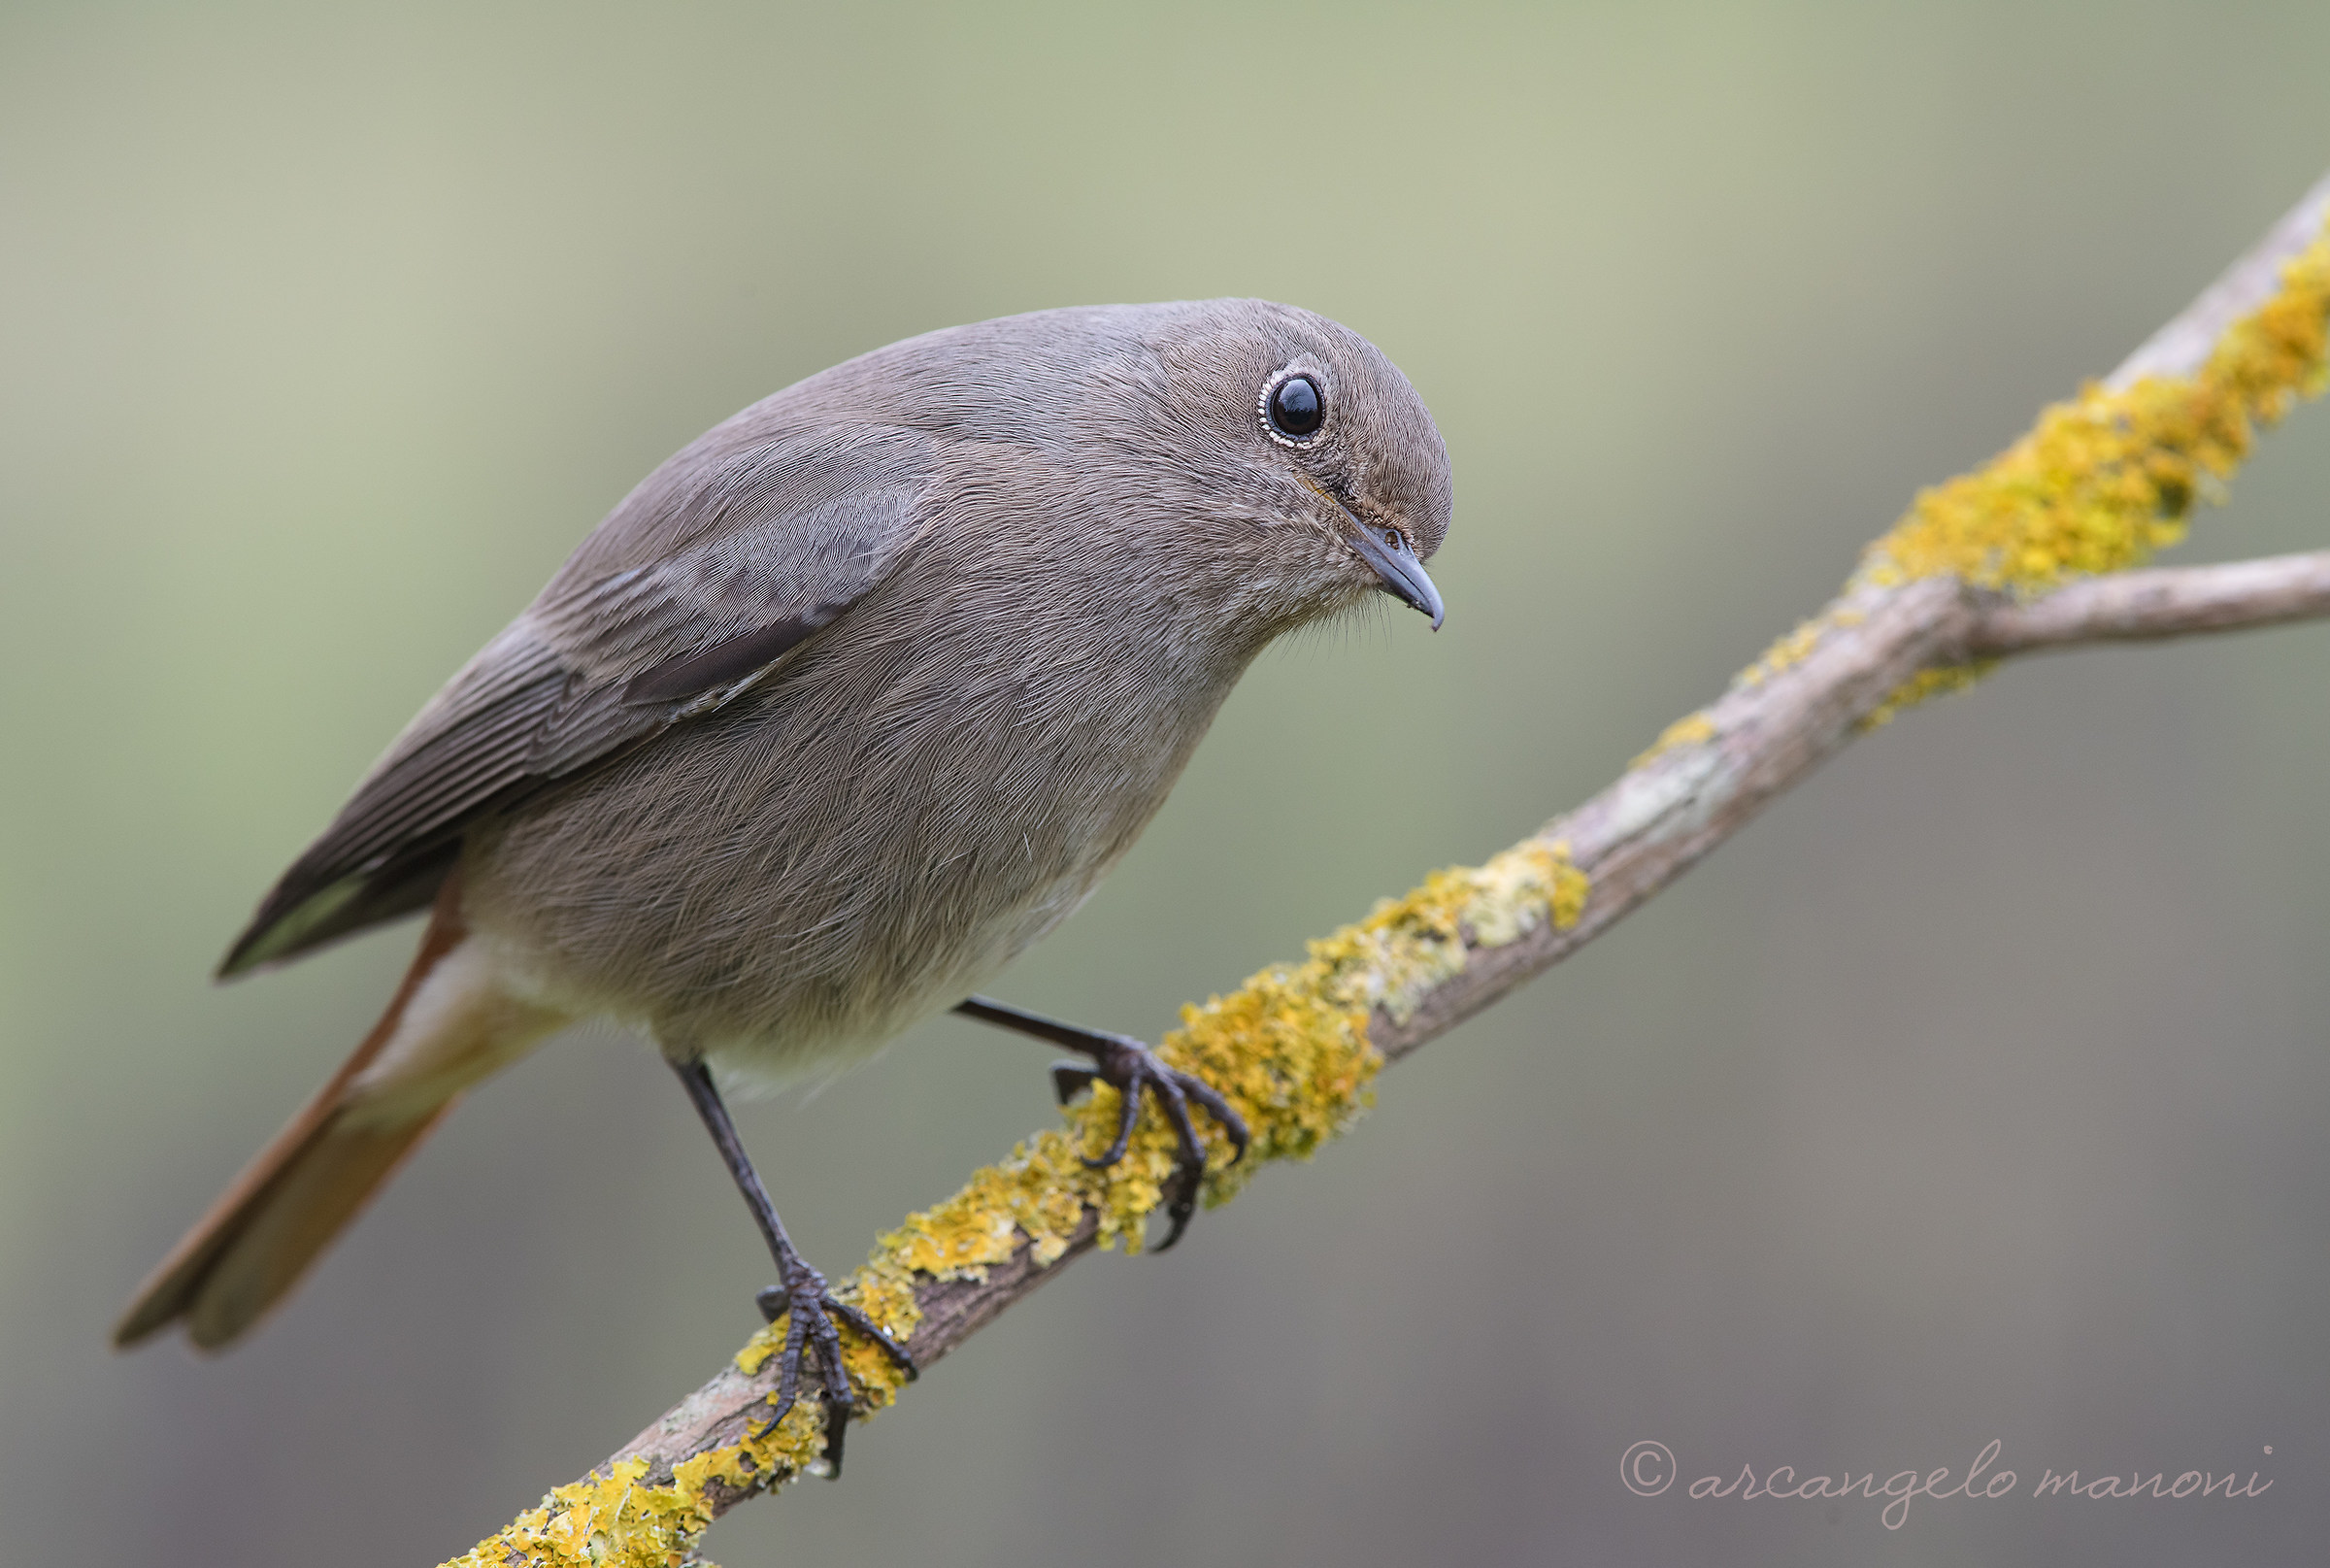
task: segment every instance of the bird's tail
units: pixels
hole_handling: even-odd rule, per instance
[[[513,1061],[568,1019],[564,1015],[513,995],[459,917],[458,876],[449,879],[411,968],[383,1016],[331,1081],[267,1146],[153,1271],[114,1331],[115,1344],[126,1348],[183,1318],[191,1342],[204,1350],[223,1346],[241,1335],[294,1285],[309,1266],[470,1084]]]

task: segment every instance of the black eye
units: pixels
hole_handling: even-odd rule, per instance
[[[1267,411],[1270,423],[1282,435],[1294,439],[1309,437],[1319,429],[1324,419],[1323,398],[1315,383],[1310,377],[1298,375],[1288,378],[1274,388],[1268,400]]]

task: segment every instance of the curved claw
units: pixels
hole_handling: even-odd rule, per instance
[[[1179,1241],[1193,1215],[1204,1172],[1206,1153],[1188,1108],[1192,1099],[1221,1127],[1232,1147],[1231,1164],[1245,1157],[1251,1137],[1241,1116],[1219,1092],[1202,1079],[1167,1065],[1139,1041],[1118,1038],[1096,1070],[1063,1062],[1052,1070],[1064,1102],[1071,1084],[1080,1090],[1098,1078],[1118,1088],[1121,1099],[1119,1120],[1112,1146],[1100,1156],[1082,1156],[1085,1167],[1104,1169],[1122,1159],[1138,1118],[1143,1092],[1153,1094],[1176,1134],[1177,1157],[1167,1191],[1168,1232],[1153,1251],[1167,1251]]]
[[[1053,1064],[1051,1072],[1057,1102],[1064,1107],[1087,1087],[1099,1077],[1097,1070],[1080,1063],[1062,1062]]]
[[[827,1312],[848,1323],[875,1344],[900,1370],[908,1383],[918,1381],[919,1370],[911,1353],[860,1309],[851,1304],[827,1296],[821,1304]]]
[[[829,1295],[823,1278],[806,1268],[799,1278],[757,1293],[756,1302],[766,1320],[773,1323],[779,1316],[788,1316],[787,1333],[780,1357],[780,1377],[770,1426],[782,1421],[797,1401],[804,1348],[814,1339],[817,1349],[822,1401],[826,1407],[824,1462],[828,1479],[840,1478],[848,1426],[855,1404],[843,1358],[837,1318],[867,1337],[900,1368],[909,1382],[918,1379],[918,1368],[910,1353],[858,1308]]]
[[[1242,1118],[1220,1093],[1203,1079],[1193,1075],[1178,1074],[1180,1085],[1188,1096],[1196,1101],[1223,1130],[1232,1145],[1231,1165],[1240,1162],[1248,1151],[1250,1135]]]
[[[1203,1154],[1182,1087],[1168,1080],[1159,1084],[1166,1114],[1174,1126],[1180,1143],[1167,1209],[1169,1225],[1166,1237],[1154,1250],[1160,1252],[1171,1249],[1181,1238],[1194,1213],[1203,1175]]]
[[[1082,1163],[1089,1169],[1104,1169],[1117,1163],[1127,1151],[1140,1110],[1142,1088],[1151,1082],[1135,1073],[1129,1084],[1118,1085],[1120,1094],[1120,1117],[1115,1139],[1107,1151],[1099,1157],[1083,1156]]]

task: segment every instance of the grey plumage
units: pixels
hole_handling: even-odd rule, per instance
[[[126,1342],[183,1314],[202,1344],[232,1338],[276,1297],[454,1095],[572,1018],[606,1015],[643,1026],[677,1064],[707,1060],[731,1079],[776,1079],[864,1051],[967,993],[1076,908],[1149,820],[1240,673],[1270,640],[1387,587],[1438,618],[1439,597],[1417,563],[1441,545],[1451,512],[1447,452],[1419,398],[1377,349],[1330,320],[1281,304],[1233,300],[1045,312],[928,334],[836,366],[745,410],[675,454],[613,511],[530,605],[424,708],[268,897],[224,962],[227,975],[285,958],[435,901],[437,914],[407,985],[357,1055],[163,1265],[119,1331]],[[1323,397],[1323,423],[1289,434],[1271,400],[1296,377]],[[816,1310],[798,1263],[772,1234],[798,1309]],[[710,1118],[718,1103],[708,1080],[690,1085]]]
[[[1402,526],[1427,558],[1445,534],[1450,498],[1444,450],[1418,399],[1372,345],[1321,318],[1279,305],[1234,301],[1045,313],[930,334],[841,365],[749,408],[675,455],[616,509],[526,611],[424,711],[263,912],[238,951],[268,951],[269,927],[347,878],[376,878],[463,833],[472,923],[509,948],[546,997],[647,1024],[669,1051],[800,1056],[868,1046],[974,986],[1078,905],[1147,822],[1240,672],[1280,632],[1357,602],[1379,580],[1338,536],[1344,522],[1303,482],[1341,490],[1352,512]],[[1254,399],[1271,375],[1299,362],[1326,380],[1334,419],[1313,448],[1288,450],[1263,430]],[[782,673],[729,695],[766,661],[720,666],[722,648],[823,620],[826,633],[790,643]]]

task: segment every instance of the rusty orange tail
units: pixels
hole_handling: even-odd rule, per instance
[[[206,1349],[224,1346],[245,1332],[296,1284],[310,1265],[451,1106],[465,1086],[518,1056],[566,1018],[509,995],[474,948],[458,914],[458,877],[448,880],[411,968],[380,1020],[339,1071],[253,1160],[152,1272],[113,1332],[116,1347],[132,1346],[183,1318],[192,1343]]]

